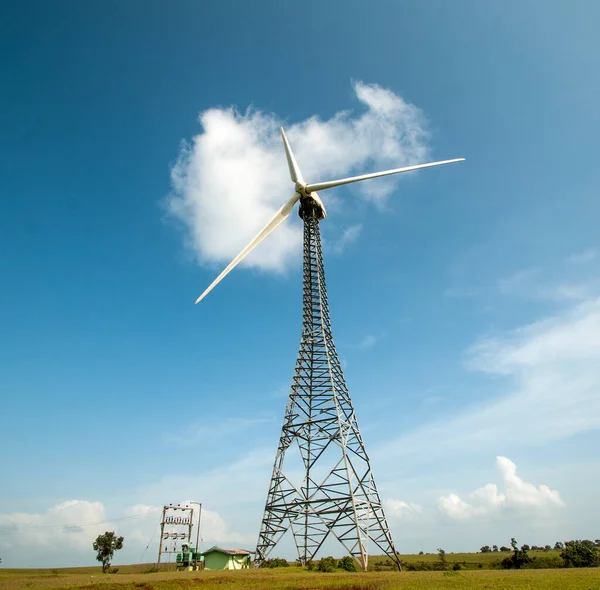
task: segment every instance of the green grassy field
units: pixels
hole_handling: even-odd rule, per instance
[[[302,590],[335,589],[340,590],[381,590],[404,589],[408,590],[443,589],[475,589],[504,590],[535,589],[600,590],[600,572],[596,569],[529,570],[515,571],[488,570],[457,572],[393,572],[341,573],[322,574],[303,571],[296,567],[277,570],[249,570],[233,572],[171,572],[148,574],[129,573],[112,575],[74,573],[44,574],[1,574],[0,587],[4,590],[19,590],[30,588],[93,590],[180,590],[197,588],[201,590],[249,589]]]
[[[467,561],[469,569],[461,571],[419,572],[374,571],[351,573],[340,572],[330,573],[310,572],[298,567],[234,571],[169,572],[143,573],[151,568],[151,564],[131,566],[120,566],[117,574],[102,574],[99,567],[48,569],[0,569],[0,589],[5,590],[21,590],[33,588],[88,590],[181,590],[197,588],[201,590],[251,589],[300,590],[336,589],[340,590],[445,589],[473,589],[506,590],[535,589],[600,590],[600,569],[503,570],[487,569],[489,563],[498,559],[498,554],[448,554],[448,563]],[[437,555],[424,555],[403,556],[404,562],[437,561]],[[373,565],[382,558],[372,558]]]
[[[446,554],[446,559],[451,568],[456,562],[467,569],[480,569],[479,566],[483,568],[489,568],[492,564],[501,560],[508,556],[512,555],[512,552],[490,552],[486,553],[450,553]],[[431,563],[435,563],[439,561],[437,553],[417,555],[401,555],[402,562],[410,564],[420,562]],[[533,558],[547,559],[550,558],[559,558],[561,552],[556,550],[545,551],[529,551],[528,555]],[[390,566],[392,562],[384,557],[379,557],[371,556],[369,563],[369,569],[375,569],[378,563],[389,561]]]

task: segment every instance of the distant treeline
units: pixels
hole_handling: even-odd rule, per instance
[[[553,547],[548,544],[544,546],[530,545],[524,544],[522,547],[527,551],[552,551],[550,550],[560,551],[565,548],[565,542],[557,541]],[[510,552],[512,549],[506,546],[501,546],[500,548],[496,545],[489,546],[488,544],[480,548],[480,553],[501,552]],[[600,539],[594,541],[587,540],[579,541],[576,541],[592,547],[600,547]],[[569,543],[573,543],[575,541],[569,541]]]
[[[410,559],[411,555],[401,559],[402,569],[408,571],[459,571],[465,569],[539,569],[585,567],[600,567],[600,540],[575,540],[555,543],[553,547],[549,545],[541,546],[524,544],[520,547],[512,537],[510,547],[493,545],[481,547],[480,552],[472,554],[447,554],[442,548],[438,549],[437,554],[425,554],[421,551],[419,555],[423,559]],[[331,572],[337,570],[356,571],[354,560],[349,556],[336,560],[331,556],[309,562],[305,567],[310,571]],[[397,569],[395,563],[388,557],[382,556],[371,560],[369,569],[380,571]],[[302,567],[301,561],[289,562],[282,558],[273,558],[262,563],[261,567],[268,568],[287,567],[291,565]],[[494,552],[508,554],[503,558],[493,559]],[[530,552],[539,553],[532,556]]]
[[[549,545],[541,546],[524,544],[519,548],[516,540],[511,538],[511,547],[493,545],[490,549],[487,545],[480,548],[480,554],[505,553],[511,554],[501,559],[487,561],[486,566],[491,569],[538,569],[584,567],[600,567],[600,539],[592,540],[574,540],[555,543],[554,547]],[[442,549],[438,549],[438,559],[435,561],[427,560],[407,562],[402,564],[408,571],[455,570],[472,568],[475,564],[479,569],[485,567],[483,562],[475,563],[465,561],[467,560],[450,562]],[[389,559],[388,563],[379,561],[376,565],[389,567],[393,562]],[[547,555],[540,555],[530,556],[529,551],[549,553]]]
[[[570,567],[600,567],[600,540],[573,540],[564,542],[556,542],[554,548],[560,550],[559,557],[530,556],[529,551],[541,549],[537,547],[524,544],[519,549],[516,540],[512,537],[511,542],[512,555],[499,561],[499,566],[505,569],[537,568]],[[549,544],[540,550],[550,551]],[[482,552],[490,547],[481,547]]]

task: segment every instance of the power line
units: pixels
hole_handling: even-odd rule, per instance
[[[150,545],[151,544],[154,537],[157,529],[160,524],[162,519],[160,517],[159,520],[156,524],[153,531],[152,535],[146,547],[143,552],[139,562],[141,565],[144,556]]]

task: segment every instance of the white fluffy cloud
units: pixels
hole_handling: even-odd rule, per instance
[[[550,489],[547,485],[542,484],[538,486],[524,481],[517,475],[516,464],[506,457],[497,457],[497,466],[501,474],[503,485],[503,493],[499,492],[496,484],[490,483],[470,494],[470,502],[463,501],[457,494],[451,494],[439,497],[437,505],[440,511],[452,519],[461,520],[490,514],[501,508],[530,509],[556,507],[565,506],[558,491]]]
[[[4,563],[10,567],[59,567],[94,562],[92,543],[97,536],[107,530],[113,530],[125,538],[124,548],[115,557],[116,563],[139,563],[141,554],[144,562],[151,562],[156,559],[158,549],[159,525],[163,506],[138,503],[125,509],[118,517],[111,517],[102,503],[82,500],[70,500],[57,505],[42,514],[30,513],[16,513],[0,514],[0,546]],[[230,529],[225,520],[216,511],[202,509],[201,536],[204,542],[203,547],[226,543],[237,545],[244,542],[242,535]],[[34,559],[23,553],[24,546],[33,551]]]
[[[43,514],[25,513],[0,514],[0,534],[3,538],[3,545],[7,547],[18,545],[39,548],[59,545],[63,547],[77,550],[90,547],[94,538],[102,532],[107,517],[104,505],[99,502],[92,502],[81,500],[71,500],[56,505]]]
[[[358,82],[353,84],[354,91],[364,110],[359,116],[346,111],[339,112],[326,121],[314,116],[300,122],[287,125],[274,114],[251,110],[241,114],[232,108],[215,108],[204,111],[198,116],[203,131],[183,146],[172,172],[173,193],[168,202],[170,211],[185,226],[188,244],[200,263],[229,262],[293,192],[278,129],[283,123],[305,178],[314,182],[342,176],[360,167],[362,171],[408,165],[425,161],[428,155],[427,140],[423,115],[420,110],[392,92],[379,86]],[[248,266],[269,270],[282,271],[302,241],[298,223],[286,223],[267,239],[267,245],[259,245],[260,255],[253,253],[244,263]],[[381,179],[353,187],[369,199],[381,199],[392,191],[398,179]]]
[[[406,502],[401,500],[393,499],[388,499],[385,503],[385,509],[387,517],[391,520],[412,521],[422,514],[422,508],[419,504]]]
[[[445,514],[451,518],[459,520],[472,517],[477,515],[481,515],[485,513],[485,508],[481,507],[475,507],[462,500],[457,494],[450,494],[449,495],[440,497],[438,501],[438,508]]]
[[[234,546],[244,545],[247,541],[246,537],[239,533],[231,530],[223,518],[216,512],[211,510],[203,509],[202,514],[201,533],[203,541],[209,545],[228,543],[236,545]]]

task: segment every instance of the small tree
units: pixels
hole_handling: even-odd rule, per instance
[[[561,550],[564,548],[564,544],[562,542],[558,541],[557,541],[554,546],[554,550]]]
[[[491,552],[491,551],[490,547],[486,545],[481,547],[480,550],[481,553],[486,553]]]
[[[492,551],[494,552],[498,552],[498,547],[497,545],[493,545],[492,547]]]
[[[513,551],[513,555],[502,560],[501,564],[504,569],[518,569],[532,562],[532,558],[528,556],[529,545],[523,545],[520,550],[514,537],[511,540],[511,544]]]
[[[505,546],[501,546],[500,548],[500,552],[510,552],[510,548]]]
[[[438,548],[438,555],[439,563],[438,565],[439,569],[443,570],[447,570],[449,568],[448,567],[445,550]]]
[[[110,565],[115,552],[123,548],[123,544],[124,538],[121,536],[116,538],[114,531],[106,531],[105,533],[98,536],[93,544],[93,549],[98,552],[96,559],[102,563],[102,572],[106,573]]]

